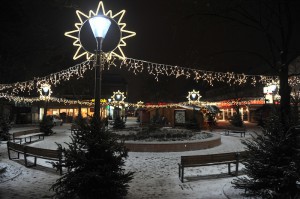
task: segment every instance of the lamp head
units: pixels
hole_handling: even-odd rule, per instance
[[[116,96],[116,100],[119,101],[121,100],[121,94],[117,94]]]
[[[98,15],[89,19],[89,23],[90,25],[95,38],[102,38],[104,39],[106,35],[111,24],[111,23],[110,19],[103,15]]]
[[[193,101],[196,100],[197,94],[196,93],[192,93],[191,96],[191,98]]]

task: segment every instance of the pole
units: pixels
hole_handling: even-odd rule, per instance
[[[44,113],[43,118],[46,119],[47,113],[48,100],[46,98],[45,100]]]
[[[101,90],[102,72],[102,66],[101,68],[102,63],[101,56],[102,44],[102,40],[104,40],[100,37],[98,37],[96,38],[97,42],[96,60],[95,73],[95,87],[94,96],[95,94],[94,116],[99,122],[100,120],[100,108]]]

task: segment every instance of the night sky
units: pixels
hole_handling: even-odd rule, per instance
[[[123,21],[127,23],[126,29],[137,32],[136,36],[126,40],[127,46],[122,49],[127,57],[159,63],[206,70],[227,72],[228,71],[250,74],[272,74],[276,73],[267,64],[265,60],[272,60],[265,37],[261,32],[226,19],[198,14],[211,12],[228,13],[229,9],[235,6],[234,1],[208,0],[166,0],[162,1],[156,0],[151,1],[131,0],[110,0],[104,2],[105,10],[112,10],[114,14],[124,9],[126,13]],[[0,9],[1,21],[0,83],[10,83],[18,81],[30,80],[34,77],[42,76],[68,68],[83,61],[84,58],[77,60],[72,59],[76,49],[72,44],[73,40],[64,36],[64,33],[74,29],[74,23],[78,21],[75,11],[77,8],[87,14],[89,10],[95,10],[99,1],[93,0],[67,0],[63,1],[37,0],[26,1],[22,0],[8,0],[3,2]],[[177,78],[179,79],[163,77],[157,83],[154,77],[147,74],[134,75],[122,69],[115,69],[109,73],[115,73],[125,78],[128,83],[129,98],[130,102],[143,101],[184,101],[187,94],[193,89],[200,90],[201,94],[205,96],[205,92],[215,88],[201,82],[197,83],[191,79]],[[290,49],[300,54],[299,25],[300,1],[292,1],[293,5],[291,10],[293,21],[294,32],[292,36]],[[252,0],[245,8],[257,8],[257,4]]]

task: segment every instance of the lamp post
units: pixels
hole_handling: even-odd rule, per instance
[[[108,104],[109,108],[108,111],[109,109],[108,113],[109,111],[108,118],[109,119],[111,119],[110,110],[110,108],[111,98],[108,99]]]
[[[42,84],[39,90],[38,90],[40,94],[40,98],[45,101],[44,111],[43,118],[46,118],[47,114],[47,104],[48,100],[50,97],[52,92],[51,90],[51,86],[48,84]]]
[[[111,24],[111,23],[110,19],[103,15],[98,15],[89,19],[89,23],[97,43],[96,55],[95,76],[95,86],[94,95],[95,99],[94,110],[94,117],[98,120],[100,121],[100,107],[101,91],[102,71],[102,56],[101,58],[102,52],[102,43],[106,35]]]
[[[199,92],[200,91],[195,91],[193,88],[193,91],[188,92],[188,94],[187,99],[189,100],[189,104],[192,104],[193,106],[193,120],[196,121],[196,117],[195,104],[198,104],[200,102],[200,98],[202,97]]]
[[[120,92],[119,89],[117,92],[113,92],[113,96],[111,97],[113,101],[113,102],[117,102],[118,106],[118,110],[119,108],[119,104],[122,103],[124,103],[124,99],[127,97],[124,96],[124,92]],[[120,116],[119,113],[119,109],[117,115],[118,117]]]

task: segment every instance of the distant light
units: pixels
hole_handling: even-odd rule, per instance
[[[106,35],[111,24],[111,21],[106,17],[102,15],[98,15],[89,19],[89,23],[94,34],[95,38],[105,38]]]
[[[49,87],[43,87],[42,90],[43,88],[43,92],[48,93],[49,89]]]
[[[269,88],[271,92],[275,91],[276,89],[276,85],[270,85]]]
[[[121,95],[119,94],[117,94],[116,97],[117,100],[120,100],[121,99]]]
[[[191,94],[192,100],[195,100],[197,95],[196,93],[193,93]]]

